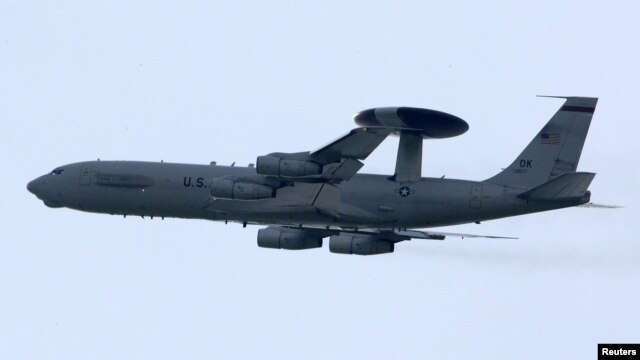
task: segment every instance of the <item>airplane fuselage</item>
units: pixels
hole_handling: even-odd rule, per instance
[[[30,182],[26,188],[51,207],[64,207],[90,212],[124,215],[185,218],[267,225],[258,231],[257,244],[264,248],[298,250],[322,247],[323,239],[329,236],[329,251],[341,254],[372,255],[392,253],[397,242],[413,239],[444,240],[447,236],[497,238],[506,237],[417,230],[423,228],[470,223],[586,204],[590,199],[589,186],[596,173],[577,171],[578,163],[598,98],[566,97],[565,102],[508,167],[484,181],[474,181],[421,177],[423,139],[440,139],[459,135],[467,131],[469,125],[459,117],[433,110],[408,107],[373,108],[356,114],[353,119],[361,126],[317,150],[290,153],[274,152],[256,157],[256,166],[245,167],[129,161],[91,161],[65,165]],[[400,136],[394,174],[390,176],[359,173],[365,159],[391,134]]]
[[[65,207],[83,211],[112,214],[203,219],[257,224],[352,228],[420,228],[451,225],[487,220],[578,205],[589,201],[588,195],[581,199],[563,203],[531,203],[517,196],[522,189],[482,182],[439,178],[425,178],[412,182],[396,182],[392,176],[364,174],[357,174],[349,180],[333,186],[322,183],[307,183],[293,182],[288,186],[278,188],[273,198],[254,200],[238,200],[216,199],[211,196],[211,180],[227,176],[240,177],[257,175],[254,167],[241,167],[129,161],[91,161],[71,164],[58,168],[59,174],[51,173],[34,180],[27,187],[50,207]]]

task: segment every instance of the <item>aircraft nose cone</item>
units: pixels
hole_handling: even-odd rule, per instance
[[[42,186],[40,179],[36,179],[31,181],[27,184],[27,190],[37,196],[41,192]]]
[[[35,194],[36,182],[34,179],[27,184],[27,190],[30,192]]]

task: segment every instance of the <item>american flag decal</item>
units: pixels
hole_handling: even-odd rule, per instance
[[[556,133],[542,133],[540,137],[540,144],[559,145],[560,143],[560,134]]]

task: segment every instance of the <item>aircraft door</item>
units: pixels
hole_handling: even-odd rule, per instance
[[[84,164],[81,166],[80,175],[80,185],[90,185],[91,181],[92,167],[90,164]]]
[[[472,185],[471,187],[470,194],[469,207],[473,209],[480,209],[481,207],[482,194],[483,190],[482,185]]]

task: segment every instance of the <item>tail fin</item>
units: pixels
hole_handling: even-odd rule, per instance
[[[516,158],[510,166],[491,178],[485,180],[486,182],[526,189],[530,189],[562,174],[576,171],[584,143],[597,102],[598,98],[580,97],[563,97],[567,99],[563,105],[533,139],[520,155]]]

